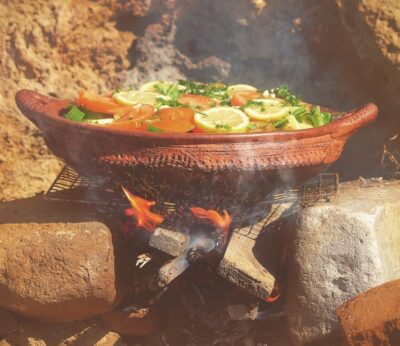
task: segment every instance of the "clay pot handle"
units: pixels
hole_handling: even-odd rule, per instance
[[[359,128],[375,120],[378,114],[378,107],[372,103],[368,103],[344,115],[338,119],[334,121],[329,125],[335,131],[332,131],[332,137],[335,138],[340,137],[344,135],[350,134]]]
[[[24,89],[17,91],[15,98],[16,103],[18,107],[25,116],[35,124],[37,124],[44,117],[58,117],[61,110],[67,107],[70,102],[66,100],[60,100],[43,95],[31,90]]]

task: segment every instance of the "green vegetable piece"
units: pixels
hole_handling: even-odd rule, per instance
[[[288,123],[288,119],[286,118],[284,118],[279,120],[275,122],[273,123],[275,124],[273,124],[275,128],[281,128]]]
[[[319,106],[314,106],[316,107],[313,107],[307,117],[307,118],[315,128],[319,126],[324,125],[321,114]]]
[[[321,112],[321,113],[323,124],[327,124],[331,122],[332,120],[332,114],[328,112]]]
[[[67,119],[74,121],[82,122],[85,117],[86,114],[77,107],[74,105],[72,105],[69,109],[65,116]]]
[[[149,132],[164,133],[164,131],[152,125],[148,125],[147,129]]]

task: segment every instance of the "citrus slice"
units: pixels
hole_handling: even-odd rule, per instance
[[[158,84],[168,86],[172,84],[173,83],[162,81],[153,81],[144,84],[140,86],[139,91],[150,92],[158,92],[158,90],[154,87]]]
[[[236,85],[232,85],[227,88],[227,92],[229,96],[232,96],[235,92],[240,91],[258,91],[256,90],[258,89],[253,86],[245,84],[234,84]]]
[[[252,103],[245,107],[244,111],[251,119],[258,120],[266,120],[271,121],[278,120],[282,118],[289,113],[290,107],[284,106],[280,100],[274,99],[255,99],[250,101]]]
[[[286,117],[286,118],[288,122],[287,123],[285,127],[285,130],[297,130],[313,128],[313,126],[309,124],[300,122],[291,114]]]
[[[215,107],[200,113],[196,113],[194,117],[194,122],[198,127],[206,132],[217,133],[241,133],[246,132],[249,122],[248,118],[244,112],[236,108],[230,107]]]
[[[285,129],[292,130],[298,130],[302,128],[300,123],[297,120],[292,114],[291,114],[286,117],[286,118],[288,122],[286,126],[285,125]]]
[[[156,102],[157,98],[162,97],[162,95],[153,92],[137,91],[119,91],[113,95],[114,100],[118,103],[122,105],[129,106],[137,104],[145,104],[154,105]]]

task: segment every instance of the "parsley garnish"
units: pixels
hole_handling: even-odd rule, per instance
[[[178,82],[181,87],[183,87],[181,91],[185,93],[204,96],[215,99],[221,100],[225,105],[230,104],[230,99],[227,93],[227,85],[220,83],[204,83],[193,81],[179,80]]]
[[[287,86],[280,86],[279,88],[273,89],[273,91],[276,95],[277,96],[283,99],[284,99],[286,105],[295,106],[299,106],[301,99],[294,95],[290,92]]]

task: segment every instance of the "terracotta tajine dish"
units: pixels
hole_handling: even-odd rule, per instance
[[[375,119],[378,112],[376,105],[370,103],[348,112],[326,125],[316,128],[293,131],[238,134],[206,134],[186,133],[182,134],[142,132],[133,132],[96,125],[74,122],[59,115],[71,101],[54,99],[29,90],[20,90],[16,96],[16,102],[21,112],[40,129],[50,150],[84,176],[109,176],[116,182],[120,182],[142,197],[160,201],[180,201],[199,206],[232,208],[237,205],[252,205],[263,200],[275,189],[283,186],[290,187],[302,182],[325,169],[329,165],[338,159],[346,142],[355,131]]]

